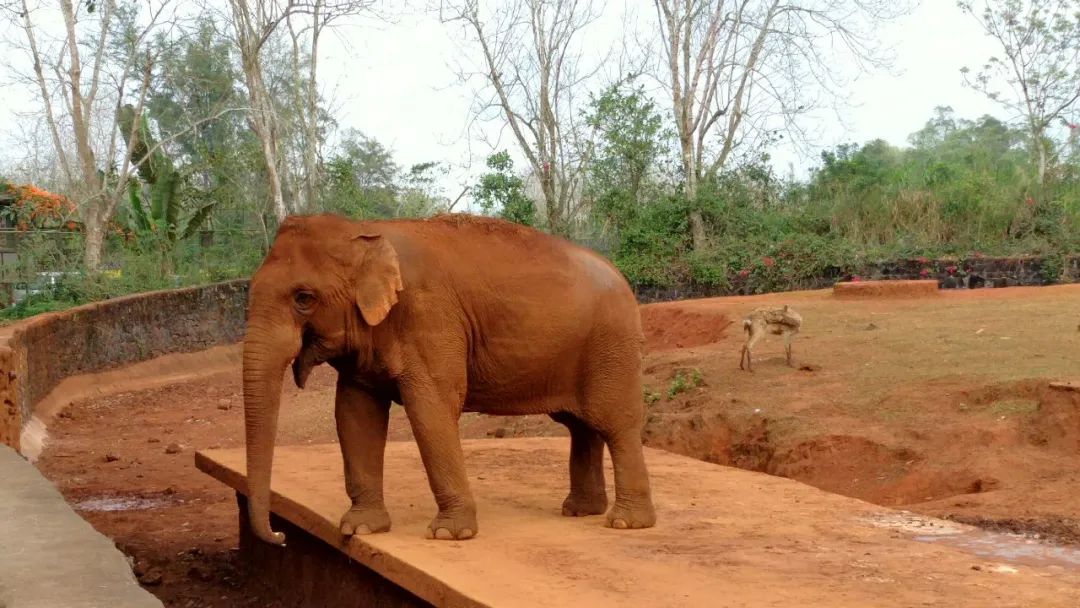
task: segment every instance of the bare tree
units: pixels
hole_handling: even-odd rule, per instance
[[[493,110],[505,120],[540,185],[548,228],[554,232],[565,232],[581,207],[582,159],[579,148],[575,90],[588,80],[596,70],[584,68],[578,40],[586,27],[597,18],[598,12],[589,0],[511,0],[482,13],[478,0],[446,1],[439,6],[442,21],[462,23],[477,46],[480,67],[471,73],[462,72],[463,79],[480,76],[491,96],[480,101],[476,109],[480,116]]]
[[[288,15],[294,4],[290,1],[283,6],[273,0],[229,0],[235,34],[251,108],[251,127],[260,141],[269,185],[272,209],[280,223],[290,213],[285,201],[279,169],[280,144],[277,112],[266,86],[261,58],[261,51],[277,27]]]
[[[280,222],[296,207],[298,211],[314,201],[317,182],[317,163],[319,147],[317,123],[318,118],[317,60],[319,37],[337,19],[369,11],[377,0],[228,0],[251,107],[251,126],[261,144],[270,189],[272,208]],[[291,202],[295,189],[285,187],[293,177],[282,164],[283,156],[282,123],[267,84],[267,78],[261,55],[264,48],[282,23],[286,23],[291,37],[293,75],[301,81],[304,66],[308,69],[303,103],[299,114],[303,127],[305,177],[299,203]],[[303,26],[297,23],[302,17],[308,19],[309,25]]]
[[[826,40],[846,51],[860,68],[884,63],[869,34],[869,26],[907,10],[902,1],[885,0],[654,0],[661,42],[662,63],[657,71],[671,104],[680,146],[685,197],[695,199],[700,181],[723,170],[740,148],[745,149],[779,128],[800,135],[797,117],[817,105],[810,89],[824,90],[835,97],[841,77],[834,58],[825,56]],[[703,247],[707,238],[701,211],[694,209],[690,213],[691,232],[695,249]]]
[[[119,154],[114,107],[124,96],[134,96],[140,108],[148,90],[153,58],[149,54],[129,53],[117,65],[112,63],[107,51],[113,40],[112,25],[117,13],[115,0],[105,0],[94,4],[95,11],[71,0],[60,0],[58,8],[64,24],[63,35],[49,50],[40,46],[39,26],[32,19],[39,7],[22,0],[17,15],[26,38],[35,82],[40,95],[45,121],[68,192],[77,200],[85,231],[84,263],[91,271],[99,268],[107,224],[113,216],[122,192],[121,180],[107,174],[105,168],[113,165]],[[148,3],[149,14],[144,25],[135,32],[129,44],[133,48],[141,48],[147,37],[160,26],[169,0],[156,4]],[[90,31],[82,35],[79,25],[84,20],[90,22]],[[139,78],[133,91],[128,90],[133,77]],[[124,162],[120,175],[131,168]],[[91,50],[89,57],[83,57],[83,49]]]
[[[303,173],[298,178],[299,183],[297,206],[298,210],[309,209],[315,206],[320,179],[319,166],[323,141],[319,131],[320,115],[318,79],[318,59],[319,45],[323,32],[338,22],[347,18],[365,15],[381,19],[386,17],[377,11],[376,0],[316,0],[299,12],[294,12],[286,18],[292,49],[292,65],[294,85],[291,89],[296,92],[294,101],[296,117],[299,123]]]
[[[1048,130],[1056,120],[1070,125],[1066,118],[1077,108],[1080,98],[1080,0],[985,0],[979,13],[971,1],[957,2],[960,8],[975,19],[987,34],[1000,46],[1004,56],[991,58],[972,78],[968,68],[962,69],[966,83],[998,103],[1022,116],[1030,136],[1039,184],[1044,184],[1051,152]],[[999,89],[1003,85],[1009,91],[1005,94]]]
[[[57,8],[64,26],[60,38],[40,35],[46,28],[34,18],[45,8],[23,0],[12,14],[25,35],[32,72],[25,79],[33,82],[40,96],[41,110],[66,191],[77,202],[85,232],[84,264],[89,271],[99,270],[107,227],[128,188],[129,179],[156,150],[196,127],[237,109],[225,108],[195,120],[171,134],[164,134],[157,145],[140,156],[127,153],[135,140],[159,54],[179,28],[180,19],[172,9],[172,0],[147,0],[141,15],[120,11],[115,0],[87,2],[60,1]],[[130,129],[121,129],[118,106],[131,105],[134,119]]]

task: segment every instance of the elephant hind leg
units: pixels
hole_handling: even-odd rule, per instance
[[[570,491],[562,506],[563,516],[579,516],[603,514],[607,509],[608,501],[605,486],[603,463],[604,440],[599,433],[571,414],[564,412],[550,414],[553,420],[567,427],[571,436],[571,451],[569,464],[570,480]]]
[[[646,528],[654,526],[656,518],[642,444],[644,417],[639,359],[636,350],[624,356],[598,360],[591,371],[584,395],[584,407],[580,418],[603,437],[612,459],[615,477],[615,502],[607,514],[607,525],[617,529]]]
[[[623,430],[610,435],[606,440],[612,456],[615,473],[616,496],[614,504],[607,515],[607,525],[612,528],[621,529],[647,528],[655,525],[656,518],[641,441],[640,430],[634,432]]]

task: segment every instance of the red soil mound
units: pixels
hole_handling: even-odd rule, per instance
[[[834,285],[833,292],[834,296],[849,297],[888,297],[892,298],[919,297],[937,295],[939,291],[938,282],[934,280],[889,280],[887,281],[840,282]]]
[[[641,316],[647,351],[651,352],[705,345],[722,340],[732,322],[726,315],[715,311],[700,312],[672,306],[659,305],[641,307]]]

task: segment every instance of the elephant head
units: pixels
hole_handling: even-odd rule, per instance
[[[332,216],[288,217],[280,228],[271,249],[251,280],[246,333],[243,348],[243,376],[249,517],[254,534],[272,544],[284,544],[284,536],[272,530],[269,523],[270,478],[284,369],[292,362],[294,381],[302,388],[313,366],[354,351],[390,313],[403,287],[396,251],[388,239],[368,226]]]

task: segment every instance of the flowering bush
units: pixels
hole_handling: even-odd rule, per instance
[[[76,221],[77,210],[74,203],[65,196],[53,193],[31,184],[18,186],[0,181],[0,194],[6,194],[11,203],[0,207],[0,218],[6,220],[8,224],[19,230],[41,229],[64,230],[76,230],[80,227]]]

